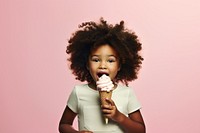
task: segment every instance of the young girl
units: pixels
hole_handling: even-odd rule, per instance
[[[142,63],[143,59],[139,53],[142,48],[134,32],[132,32],[124,28],[124,22],[122,21],[118,24],[114,25],[108,24],[102,17],[99,23],[91,22],[82,23],[79,27],[80,29],[73,34],[69,41],[66,52],[71,55],[69,59],[71,63],[70,67],[77,80],[83,81],[87,81],[88,84],[79,85],[75,86],[69,98],[65,109],[59,124],[59,129],[60,133],[125,133],[145,133],[145,125],[140,110],[141,107],[132,89],[128,86],[128,82],[137,79],[137,75]],[[107,98],[105,99],[110,105],[101,105],[99,98],[99,93],[97,89],[96,84],[102,74],[109,76],[114,85],[111,99]],[[78,116],[78,121],[79,129],[78,131],[72,127],[75,116]],[[108,124],[105,124],[103,117],[107,117],[109,120]],[[117,84],[120,82],[124,84]]]

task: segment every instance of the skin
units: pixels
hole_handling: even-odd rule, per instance
[[[119,60],[116,52],[113,48],[108,45],[103,45],[99,47],[96,50],[92,51],[89,57],[88,65],[87,67],[92,77],[95,82],[94,83],[98,80],[99,76],[97,75],[100,73],[106,73],[113,81],[117,74],[120,69]],[[96,86],[95,88],[92,89],[96,89]]]
[[[91,52],[88,61],[87,69],[88,69],[90,73],[93,78],[94,82],[89,84],[90,88],[96,90],[96,86],[95,84],[96,82],[99,78],[99,73],[105,73],[114,81],[117,74],[120,69],[120,65],[117,53],[116,52],[112,47],[106,44],[100,46],[96,49]],[[111,99],[106,99],[106,101],[110,104],[108,105],[103,105],[101,106],[103,115],[111,120],[112,120],[118,123],[126,133],[145,133],[145,125],[141,114],[139,110],[132,113],[130,113],[128,117],[126,116],[118,110],[113,100]],[[92,133],[92,131],[79,131],[75,130],[72,126],[74,120],[77,115],[78,114],[74,113],[67,105],[64,112],[59,125],[59,131],[62,133]],[[116,84],[115,87],[116,89]]]

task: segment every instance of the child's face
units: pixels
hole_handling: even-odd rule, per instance
[[[110,46],[106,44],[100,46],[96,49],[93,50],[90,54],[89,58],[88,65],[87,67],[90,72],[91,75],[95,82],[96,81],[97,81],[100,76],[104,74],[108,75],[111,79],[112,81],[116,76],[117,74],[120,69],[119,60],[119,58],[115,50]]]

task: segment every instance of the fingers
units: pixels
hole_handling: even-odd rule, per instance
[[[116,113],[116,109],[115,104],[113,100],[105,98],[107,99],[104,100],[106,100],[108,104],[107,105],[103,105],[101,106],[102,110],[103,113],[105,117],[112,118],[112,116]]]
[[[113,109],[114,111],[114,106],[108,105],[102,105],[102,111],[104,114],[108,114],[112,113]]]
[[[105,98],[107,99],[105,99],[108,104],[104,105],[102,105],[100,106],[104,109],[107,109],[112,110],[113,108],[114,106],[115,108],[115,104],[113,100],[111,99]]]
[[[121,113],[117,108],[113,100],[111,99],[106,98],[105,100],[106,100],[108,104],[106,105],[101,105],[103,115],[105,116],[103,117],[106,117],[114,121],[118,121],[119,118]]]
[[[113,100],[108,98],[104,99],[112,106],[115,106],[115,104]]]

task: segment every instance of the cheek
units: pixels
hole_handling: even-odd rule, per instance
[[[88,70],[93,71],[94,71],[96,67],[95,66],[94,64],[90,63],[88,66]]]
[[[115,67],[115,71],[118,71],[116,72],[120,71],[121,67],[119,64],[116,64]]]
[[[88,70],[93,77],[96,73],[96,69],[94,65],[89,65],[88,68]]]
[[[120,69],[118,66],[115,66],[110,72],[112,73],[112,77],[115,78],[117,74]]]

